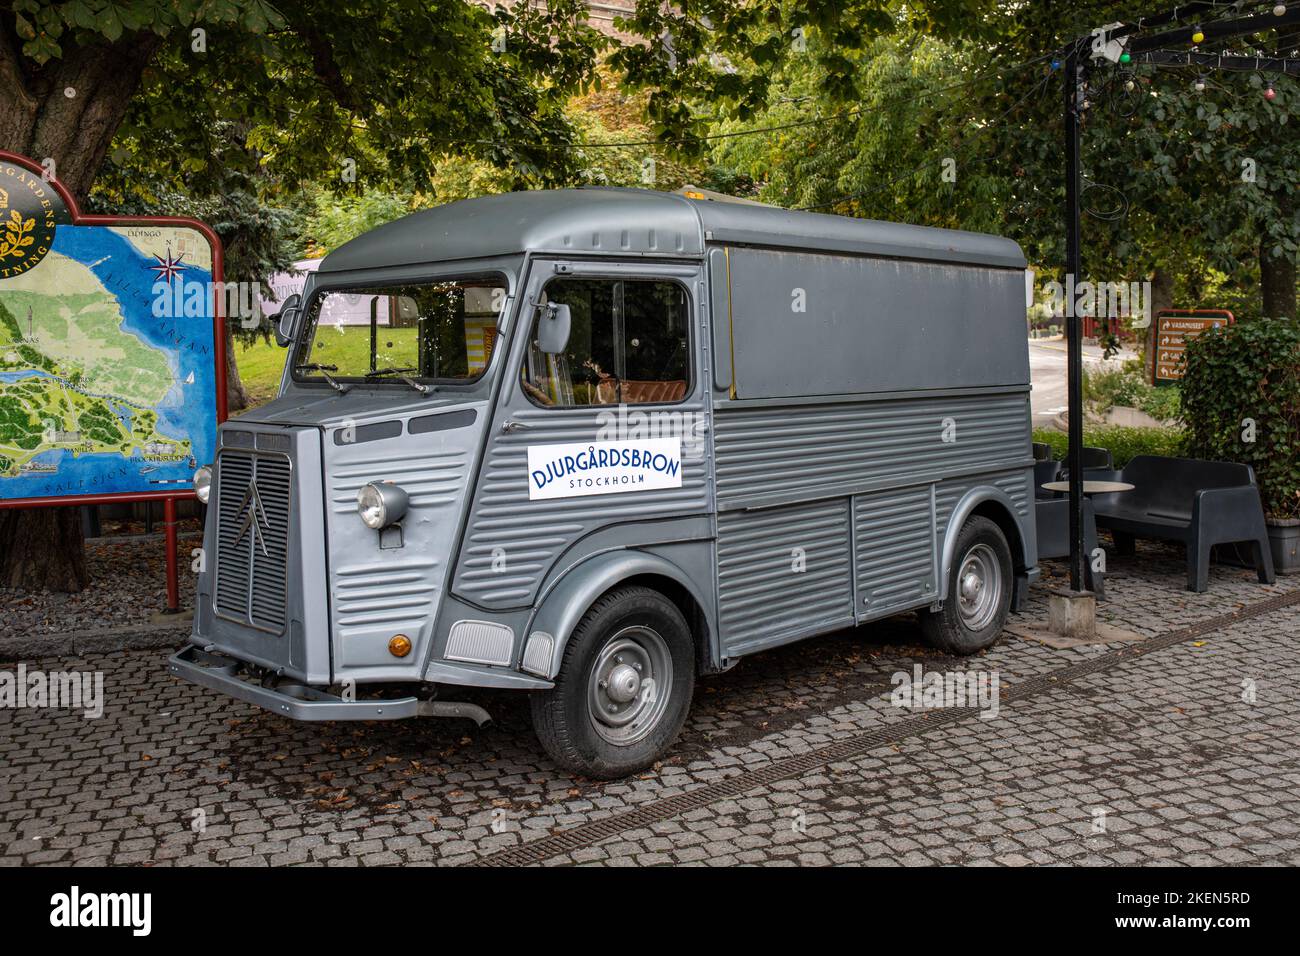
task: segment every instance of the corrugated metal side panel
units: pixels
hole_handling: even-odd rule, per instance
[[[681,488],[530,501],[528,489],[527,446],[603,440],[601,411],[518,408],[510,410],[510,419],[529,427],[510,433],[495,432],[489,442],[455,578],[455,592],[486,607],[510,607],[529,603],[559,555],[581,537],[608,524],[695,513],[710,511],[708,467],[704,461],[684,457]],[[644,413],[704,416],[703,403],[693,401],[662,408],[632,410]],[[602,411],[605,416],[617,415],[616,407]]]
[[[1029,455],[1029,419],[1024,392],[965,397],[943,396],[833,404],[784,404],[750,405],[719,402],[714,411],[715,469],[719,504],[750,496],[803,492],[812,495],[839,488],[847,492],[863,482],[963,468],[968,469]],[[952,441],[943,441],[946,418],[953,421]]]
[[[1028,519],[1030,505],[1032,500],[1030,486],[1032,475],[1021,470],[997,474],[993,477],[987,476],[958,479],[936,484],[936,533],[941,537],[946,533],[953,509],[968,489],[976,485],[988,484],[998,488],[1008,495],[1014,506],[1017,517],[1023,521]]]
[[[934,553],[930,487],[923,487],[859,495],[854,498],[855,540],[859,613],[876,618],[891,609],[914,606],[935,596]]]
[[[432,558],[391,559],[378,568],[371,561],[340,565],[334,573],[335,633],[344,641],[354,634],[366,634],[378,626],[394,632],[418,634],[430,618],[435,607],[438,592],[437,561]]]
[[[837,499],[810,504],[749,511],[736,511],[718,514],[718,584],[723,652],[734,657],[788,634],[807,632],[852,621],[853,606],[848,499]]]
[[[432,624],[444,572],[445,548],[449,546],[458,518],[460,500],[469,470],[470,452],[456,447],[438,453],[423,447],[411,452],[414,441],[399,439],[388,441],[326,446],[330,457],[326,501],[332,530],[330,560],[334,602],[333,631],[341,663],[349,664],[351,641],[402,632],[414,639]],[[409,493],[409,516],[402,522],[405,547],[384,552],[377,549],[378,535],[361,524],[356,512],[356,494],[365,483],[379,479],[392,481]]]
[[[434,510],[440,517],[455,518],[452,512],[468,469],[469,454],[462,450],[431,454],[423,450],[404,454],[391,450],[384,454],[362,453],[367,445],[345,446],[331,450],[331,469],[328,480],[329,507],[334,515],[356,516],[357,494],[364,484],[379,479],[394,482],[408,493],[410,507],[421,511]]]

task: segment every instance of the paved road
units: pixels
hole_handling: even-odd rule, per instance
[[[165,864],[629,863],[1300,863],[1300,579],[1262,588],[1247,573],[1216,567],[1208,594],[1186,593],[1179,554],[1146,548],[1135,558],[1113,558],[1103,618],[1151,637],[1145,644],[1060,650],[1012,636],[960,667],[998,675],[1004,693],[996,719],[966,709],[913,712],[890,704],[894,672],[959,666],[921,645],[914,621],[906,617],[760,655],[701,683],[693,715],[670,759],[637,779],[606,783],[569,778],[538,753],[523,700],[507,694],[481,698],[499,719],[481,731],[461,721],[312,725],[294,723],[169,678],[161,654],[149,652],[43,661],[45,669],[87,668],[105,671],[107,706],[100,720],[36,710],[0,710],[0,864],[80,863]],[[1277,596],[1290,604],[1202,635],[1157,636]],[[1027,618],[1042,617],[1047,589],[1061,582],[1051,574],[1035,591]]]
[[[1067,358],[1065,341],[1059,339],[1029,340],[1030,373],[1032,385],[1031,404],[1034,427],[1044,426],[1067,408]],[[1111,359],[1103,359],[1103,349],[1095,346],[1084,346],[1085,368],[1117,368],[1127,359],[1136,357],[1134,352],[1124,351]]]

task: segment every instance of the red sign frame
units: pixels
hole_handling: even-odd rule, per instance
[[[223,250],[220,239],[208,225],[192,218],[160,216],[124,217],[106,215],[82,214],[74,198],[56,177],[46,177],[44,168],[27,157],[0,149],[0,161],[22,167],[50,184],[65,204],[73,225],[130,226],[165,225],[191,228],[203,235],[212,248],[213,258],[211,277],[214,284],[224,282]],[[54,506],[70,506],[141,501],[171,501],[195,498],[192,488],[143,492],[119,492],[96,494],[0,499],[0,509]],[[225,341],[225,321],[221,294],[214,292],[213,324],[216,395],[216,422],[218,426],[228,418]]]

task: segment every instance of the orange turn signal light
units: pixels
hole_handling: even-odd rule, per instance
[[[399,634],[390,639],[388,646],[390,653],[395,656],[401,658],[407,656],[412,648],[412,644],[410,640],[407,636]]]

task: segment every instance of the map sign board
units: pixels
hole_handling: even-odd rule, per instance
[[[196,466],[213,460],[218,419],[224,416],[224,355],[219,303],[221,255],[218,239],[202,222],[169,218],[126,219],[80,215],[70,197],[28,160],[0,152],[0,506],[72,503],[192,496],[191,479]]]
[[[1156,314],[1154,343],[1153,385],[1168,384],[1182,379],[1185,373],[1185,352],[1187,340],[1203,333],[1209,329],[1226,326],[1234,321],[1233,314],[1226,310],[1161,310]]]

